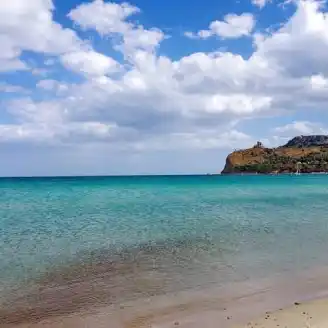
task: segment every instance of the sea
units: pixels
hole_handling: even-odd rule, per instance
[[[52,288],[70,304],[74,303],[74,307],[62,306],[65,311],[73,311],[88,304],[105,304],[120,303],[135,299],[229,284],[258,279],[282,273],[291,273],[328,264],[328,175],[278,175],[274,176],[258,175],[150,176],[16,178],[0,178],[0,316],[18,302],[43,303]],[[68,293],[66,286],[71,286]]]

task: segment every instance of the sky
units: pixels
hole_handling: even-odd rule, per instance
[[[0,176],[99,175],[218,173],[222,170],[227,154],[235,149],[250,147],[258,140],[271,147],[283,144],[294,135],[328,134],[328,10],[326,1],[308,0],[164,0],[105,1],[101,0],[11,0],[0,2]]]

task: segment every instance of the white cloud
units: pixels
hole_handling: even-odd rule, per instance
[[[24,88],[23,87],[18,85],[14,85],[2,82],[1,84],[0,82],[0,92],[9,93],[29,93],[30,91],[28,89]]]
[[[14,58],[0,58],[0,73],[5,72],[16,71],[23,70],[27,70],[28,68],[28,67],[25,63],[18,59]]]
[[[42,68],[34,68],[30,67],[30,72],[35,76],[43,77],[47,76],[50,72],[49,70]]]
[[[287,125],[282,126],[274,128],[274,132],[279,134],[280,137],[293,137],[299,135],[325,134],[328,134],[328,129],[323,127],[322,124],[313,122],[305,121],[295,121]]]
[[[13,124],[0,124],[0,142],[19,142],[28,143],[33,142],[42,143],[47,142],[53,138],[53,132],[46,127],[41,127],[30,124],[17,125]]]
[[[0,2],[0,41],[1,45],[0,62],[0,71],[14,71],[26,69],[32,69],[32,73],[36,75],[46,75],[48,71],[41,68],[35,68],[21,61],[20,56],[22,52],[26,50],[47,55],[62,55],[62,61],[67,68],[86,74],[94,75],[104,74],[113,69],[117,63],[112,59],[104,55],[93,51],[89,42],[80,39],[74,30],[62,27],[61,25],[53,20],[54,5],[52,0],[13,0]],[[53,57],[51,61],[47,60],[45,64],[53,64]]]
[[[93,2],[82,4],[70,12],[68,16],[78,25],[83,29],[92,29],[103,35],[112,37],[117,43],[116,49],[123,51],[125,55],[129,55],[136,50],[139,49],[150,51],[154,50],[164,38],[164,33],[160,30],[155,28],[147,29],[140,25],[126,21],[130,16],[139,13],[140,9],[127,3],[118,4],[111,2],[105,2],[102,0],[95,0]]]
[[[0,125],[0,142],[20,142],[36,144],[42,144],[46,143],[49,145],[57,145],[63,143],[70,144],[79,143],[85,141],[89,142],[109,141],[115,132],[116,127],[115,125],[105,124],[97,122],[84,122],[80,123],[63,124],[55,123],[50,125],[26,123],[21,125],[14,124]]]
[[[80,47],[80,41],[74,31],[65,28],[53,21],[52,16],[54,6],[51,0],[12,0],[10,1],[1,1],[0,6],[0,33],[1,47],[0,62],[3,62],[0,66],[2,71],[6,69],[11,70],[26,69],[26,66],[19,59],[20,54],[24,50],[53,54],[57,54],[76,49]]]
[[[67,53],[61,56],[61,60],[64,66],[69,69],[77,73],[89,76],[101,76],[109,74],[118,71],[120,65],[113,59],[109,57],[99,53],[92,51],[79,51],[75,52]]]
[[[10,102],[8,106],[8,111],[15,119],[18,123],[23,124],[27,123],[30,124],[41,124],[45,126],[48,124],[53,124],[57,122],[64,122],[65,118],[67,115],[67,109],[62,107],[58,101],[54,100],[53,101],[35,102],[29,97],[16,99]]]
[[[56,62],[57,61],[53,58],[49,58],[45,60],[44,63],[46,66],[53,66]]]
[[[201,30],[196,33],[186,32],[185,35],[190,38],[199,38],[206,39],[212,36],[218,36],[222,38],[239,38],[243,36],[249,36],[253,30],[255,26],[255,19],[253,15],[249,13],[245,13],[240,15],[233,14],[229,14],[225,16],[223,21],[213,21],[210,25],[208,30]]]
[[[51,90],[55,89],[56,86],[58,82],[54,80],[40,80],[37,84],[36,86],[39,88],[41,88],[45,90]]]
[[[165,36],[162,31],[145,27],[131,21],[132,15],[139,13],[139,9],[128,4],[116,4],[99,0],[81,5],[71,11],[69,15],[77,25],[84,29],[92,29],[105,36],[114,43],[114,48],[123,52],[128,61],[117,62],[103,53],[98,53],[79,39],[73,31],[67,31],[52,20],[52,8],[39,1],[43,6],[34,9],[44,14],[50,30],[54,28],[62,41],[43,41],[38,45],[33,45],[34,39],[27,45],[11,37],[6,46],[6,59],[18,61],[21,49],[33,49],[46,55],[52,54],[50,64],[60,61],[67,70],[84,76],[83,82],[70,83],[60,76],[61,81],[43,79],[37,83],[38,92],[45,92],[45,100],[36,101],[31,97],[8,102],[5,108],[13,123],[9,125],[1,124],[1,141],[23,141],[64,145],[68,144],[83,145],[90,143],[102,143],[118,149],[150,150],[169,149],[210,149],[248,146],[255,140],[238,129],[238,121],[282,115],[286,113],[324,109],[328,100],[327,85],[328,49],[327,16],[314,1],[301,1],[291,19],[277,31],[255,38],[255,52],[248,58],[226,51],[196,52],[174,60],[160,53],[159,45]],[[197,37],[207,38],[211,35],[234,38],[252,33],[255,22],[251,15],[244,14],[240,16],[226,16],[225,21],[212,23],[210,29],[198,32]],[[291,124],[271,131],[274,135],[288,136],[326,131],[324,127],[305,121],[296,121]],[[72,39],[65,35],[75,35]],[[49,38],[55,37],[50,33]],[[66,43],[67,48],[61,46]]]
[[[249,135],[233,129],[226,132],[220,132],[220,130],[214,129],[207,129],[205,130],[197,131],[197,133],[190,132],[182,133],[174,133],[164,136],[155,136],[151,139],[144,141],[145,140],[134,143],[134,149],[139,151],[160,150],[186,150],[195,149],[199,150],[206,149],[229,149],[237,146],[244,146],[246,147],[253,144],[254,140]]]
[[[61,96],[65,95],[68,90],[68,86],[66,83],[62,83],[56,80],[46,79],[39,81],[36,86],[41,89],[46,90],[44,91],[54,92],[57,96]]]
[[[71,11],[68,15],[75,23],[79,24],[82,28],[87,29],[91,28],[97,30],[99,33],[104,35],[112,33],[124,33],[132,27],[125,20],[132,15],[140,12],[140,9],[127,3],[118,4],[113,2],[105,2],[102,0],[95,0],[88,3],[84,3],[80,5],[76,8]]]
[[[260,8],[261,9],[269,2],[271,1],[269,0],[252,0],[252,4]]]
[[[190,31],[186,31],[185,33],[184,31],[184,36],[186,36],[188,38],[193,39],[197,39],[199,38],[198,35]]]
[[[312,0],[300,0],[297,5],[297,11],[283,27],[272,35],[265,37],[257,43],[257,54],[266,58],[270,65],[282,70],[287,75],[298,78],[311,75],[324,74],[328,74],[327,58],[326,54],[328,50],[328,15],[320,10],[320,2]]]
[[[323,76],[320,74],[316,75],[314,75],[310,77],[310,81],[311,87],[315,90],[320,90],[324,89],[328,87],[328,79]],[[327,92],[327,89],[326,90]]]

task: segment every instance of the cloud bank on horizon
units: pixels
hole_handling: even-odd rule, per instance
[[[243,7],[236,2],[237,12],[228,12],[224,5],[215,19],[195,24],[182,16],[180,25],[168,26],[170,12],[158,11],[147,16],[147,8],[127,2],[93,1],[69,1],[70,8],[62,8],[60,1],[44,0],[12,0],[0,2],[0,77],[1,112],[0,117],[0,153],[3,160],[0,166],[0,175],[71,174],[99,174],[201,172],[217,168],[227,152],[233,148],[249,146],[259,138],[271,146],[297,134],[325,133],[328,129],[326,106],[328,98],[328,16],[325,3],[321,1],[307,0],[280,2],[260,0],[251,0]],[[207,11],[212,14],[213,10],[209,4]]]

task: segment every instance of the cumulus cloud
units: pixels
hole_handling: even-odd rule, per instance
[[[0,63],[0,71],[7,71],[32,69],[28,64],[22,61],[20,57],[23,51],[31,51],[48,55],[62,55],[62,61],[67,67],[85,74],[102,73],[114,65],[114,60],[101,54],[96,53],[87,41],[84,41],[79,38],[74,30],[66,28],[53,20],[53,12],[55,8],[52,0],[13,0],[11,1],[3,1],[0,5],[0,40],[1,44]],[[41,72],[43,69],[34,69],[32,70]]]
[[[256,44],[258,54],[266,58],[269,64],[281,69],[290,77],[301,77],[320,74],[328,75],[326,51],[328,51],[328,17],[326,13],[321,11],[321,6],[319,1],[306,1],[302,0],[298,2],[296,12],[284,26],[272,35],[260,39]]]
[[[160,53],[160,46],[166,35],[161,30],[147,27],[133,21],[134,15],[140,14],[140,9],[127,3],[119,4],[98,0],[79,5],[68,14],[79,29],[93,30],[106,37],[109,49],[123,52],[125,58],[119,63],[104,53],[95,52],[91,45],[80,39],[73,30],[65,29],[53,20],[53,5],[51,1],[33,0],[33,11],[22,1],[15,0],[18,5],[15,10],[8,3],[7,15],[11,15],[18,37],[11,36],[9,22],[2,36],[10,36],[5,56],[0,54],[0,60],[6,60],[8,70],[10,61],[20,62],[20,53],[25,49],[52,56],[49,65],[54,66],[59,63],[72,74],[83,75],[82,82],[61,81],[39,77],[37,88],[45,97],[29,97],[10,100],[3,106],[11,120],[11,124],[1,124],[0,129],[0,141],[31,142],[61,145],[74,144],[103,143],[114,148],[142,150],[149,149],[211,149],[235,147],[253,144],[253,137],[239,130],[238,124],[242,121],[281,115],[302,110],[323,109],[328,99],[327,85],[328,61],[326,54],[328,49],[327,15],[316,1],[299,1],[295,12],[286,24],[276,31],[254,38],[255,51],[248,57],[226,51],[196,52],[174,59]],[[224,21],[213,22],[207,32],[197,33],[198,37],[206,38],[212,35],[228,38],[235,38],[248,35],[254,30],[255,18],[249,14],[225,16]],[[33,41],[22,41],[20,35],[31,37],[23,28],[15,25],[14,17],[20,17],[21,12],[30,19],[29,24],[33,25],[44,13],[43,28],[50,32],[45,41],[40,21],[38,34],[41,43],[34,46]],[[270,132],[274,135],[297,134],[321,130],[310,122],[294,122]]]
[[[110,57],[104,55],[93,51],[77,51],[75,52],[67,53],[61,56],[61,60],[64,66],[69,69],[75,72],[83,75],[92,76],[103,76],[115,72],[119,69],[119,63]]]
[[[123,51],[124,54],[128,55],[132,52],[138,49],[146,50],[150,51],[155,49],[165,37],[163,32],[157,28],[145,29],[142,25],[126,21],[129,17],[140,12],[140,9],[127,3],[118,4],[111,2],[105,2],[102,0],[94,0],[93,2],[82,4],[71,11],[68,15],[74,22],[76,24],[85,30],[92,29],[104,36],[111,36],[116,43],[116,49]]]
[[[223,21],[213,21],[209,26],[209,30],[201,30],[196,33],[190,32],[186,32],[185,35],[190,38],[197,38],[206,39],[213,36],[217,36],[223,38],[239,38],[243,36],[249,36],[253,30],[255,26],[255,19],[253,15],[249,13],[245,13],[240,15],[233,14],[229,14],[225,16]]]
[[[52,54],[57,54],[65,52],[69,49],[73,50],[79,47],[80,41],[74,31],[64,28],[53,20],[52,16],[54,6],[51,0],[32,0],[28,1],[20,0],[14,0],[10,1],[2,1],[0,5],[0,40],[1,44],[0,63],[1,70],[13,70],[26,69],[27,65],[20,60],[20,55],[23,50],[27,50]]]
[[[83,28],[87,29],[92,28],[96,30],[101,34],[116,33],[123,33],[130,29],[131,25],[125,21],[128,17],[132,15],[140,12],[140,9],[134,6],[127,3],[118,4],[113,2],[105,2],[102,0],[95,0],[88,3],[84,3],[80,5],[71,11],[68,15],[74,22],[78,24]]]

